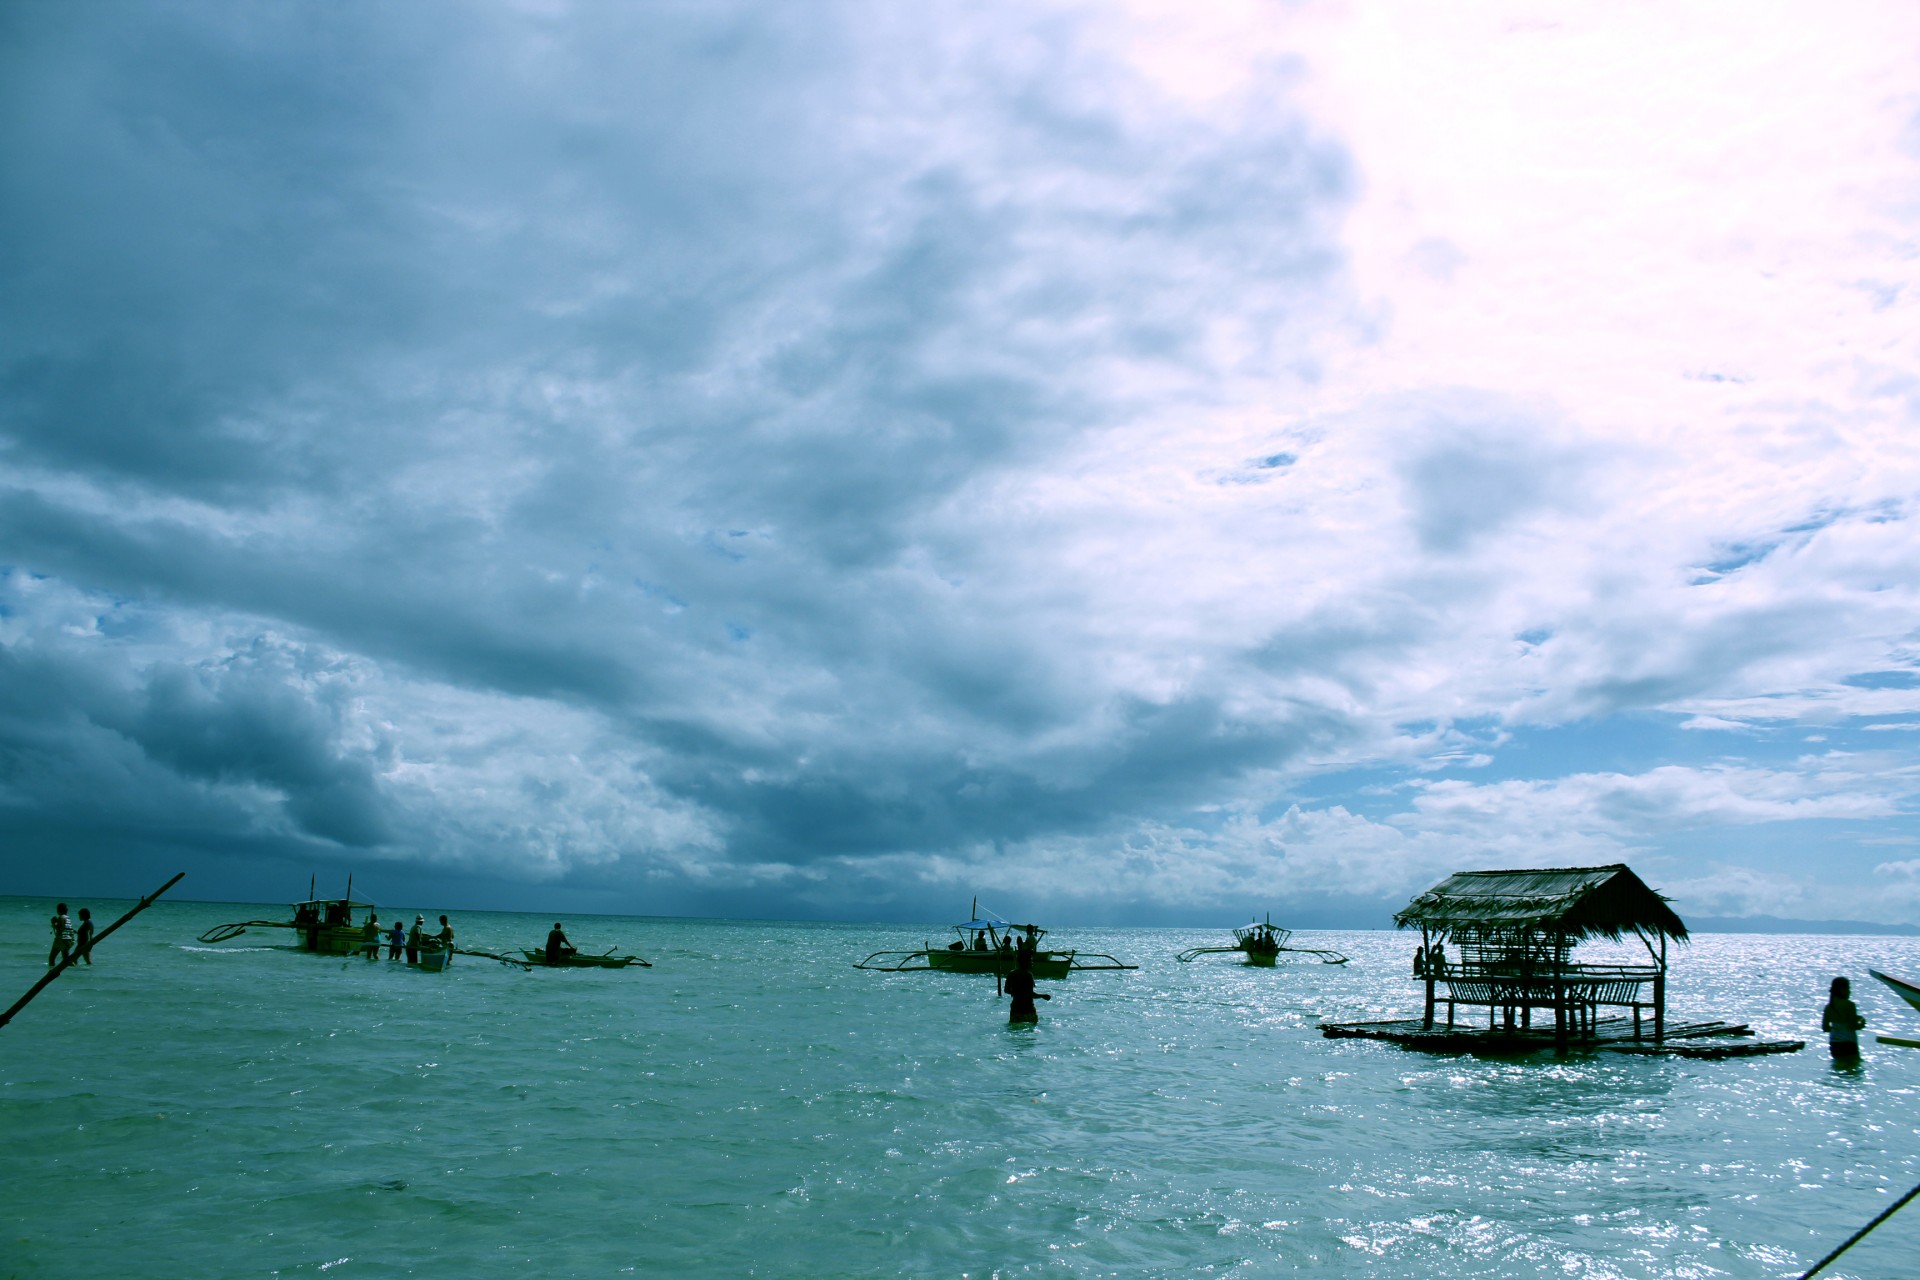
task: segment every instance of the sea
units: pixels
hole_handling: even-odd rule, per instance
[[[1338,949],[1351,963],[1248,968],[1226,954],[1179,962],[1182,949],[1230,942],[1229,929],[1054,928],[1049,944],[1111,954],[1139,968],[1046,981],[1039,1025],[1011,1029],[992,977],[858,970],[868,953],[947,942],[943,926],[599,917],[565,920],[580,949],[643,956],[651,968],[531,971],[468,955],[436,974],[392,962],[304,955],[273,929],[208,946],[195,938],[222,921],[286,917],[286,907],[160,901],[57,980],[0,1031],[0,1276],[9,1277],[862,1277],[1796,1277],[1920,1182],[1920,1050],[1877,1045],[1871,1032],[1920,1037],[1920,1017],[1867,976],[1869,967],[1920,978],[1920,938],[1704,934],[1672,952],[1670,1017],[1746,1021],[1762,1036],[1806,1040],[1804,1052],[1712,1062],[1609,1054],[1434,1055],[1373,1041],[1324,1039],[1319,1023],[1417,1014],[1410,934],[1300,931],[1293,945]],[[50,901],[0,898],[0,1004],[43,975]],[[1920,1276],[1920,1200],[1856,1243],[1823,1276]],[[1817,1027],[1829,979],[1850,974],[1869,1027],[1862,1066],[1834,1066]],[[504,954],[543,943],[547,915],[454,912],[459,946]],[[86,902],[103,925],[132,904]]]

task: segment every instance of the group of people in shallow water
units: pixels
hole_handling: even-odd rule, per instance
[[[410,930],[396,917],[390,931],[378,924],[377,913],[370,913],[364,926],[361,953],[371,960],[378,960],[383,940],[387,949],[387,960],[399,960],[403,953],[408,964],[417,964],[422,950],[453,949],[454,931],[446,915],[438,916],[440,930],[429,934],[424,915],[417,914]]]
[[[78,913],[79,921],[77,928],[68,912],[68,903],[58,903],[50,922],[53,937],[48,959],[48,968],[54,968],[71,961],[92,964],[91,953],[94,927],[89,908],[81,908]]]

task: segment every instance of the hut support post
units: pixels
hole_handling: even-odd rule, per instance
[[[1429,930],[1423,926],[1421,936],[1421,969],[1425,976],[1425,1007],[1423,1029],[1431,1030],[1434,1024],[1436,1001],[1436,979],[1430,959],[1429,944]]]
[[[1667,964],[1666,953],[1666,936],[1662,933],[1660,944],[1659,969],[1654,984],[1654,1034],[1656,1042],[1664,1039],[1664,1001]]]

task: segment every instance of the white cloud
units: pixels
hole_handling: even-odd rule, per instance
[[[19,829],[86,821],[192,831],[188,845],[366,856],[502,881],[648,887],[649,901],[711,906],[735,883],[764,909],[899,909],[967,886],[1180,910],[1279,893],[1391,899],[1457,867],[1656,856],[1724,902],[1784,901],[1799,889],[1674,851],[1673,833],[1821,822],[1901,839],[1916,764],[1893,732],[1915,713],[1920,326],[1913,325],[1920,21],[1894,7],[1669,10],[1477,4],[1442,15],[1331,4],[1171,6],[831,6],[790,21],[753,8],[484,10],[426,23],[410,11],[120,5],[106,24],[36,10],[0,58],[10,164],[0,182],[0,265],[33,303],[0,321],[4,656],[32,682],[0,715]],[[1813,728],[1832,750],[1791,758]]]

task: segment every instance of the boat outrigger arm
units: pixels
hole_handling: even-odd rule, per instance
[[[218,925],[203,932],[198,939],[201,943],[218,943],[240,936],[250,928],[275,928],[292,930],[306,935],[306,950],[345,954],[359,951],[363,944],[362,928],[353,924],[353,912],[358,909],[371,910],[376,904],[351,899],[352,879],[348,876],[346,896],[336,899],[320,899],[315,896],[315,883],[310,879],[309,900],[291,904],[292,920],[255,919]]]
[[[1311,956],[1326,964],[1347,964],[1350,958],[1334,950],[1292,947],[1285,945],[1292,935],[1292,931],[1280,926],[1273,926],[1269,920],[1256,921],[1235,930],[1235,944],[1227,946],[1194,947],[1182,952],[1176,958],[1182,962],[1189,962],[1203,954],[1241,954],[1268,964],[1280,954]]]
[[[1012,972],[1022,947],[1027,951],[1036,978],[1056,979],[1076,970],[1134,970],[1140,966],[1123,962],[1108,954],[1041,948],[1040,941],[1048,931],[1033,924],[1017,925],[991,912],[981,912],[976,898],[970,920],[952,926],[957,939],[941,948],[925,942],[919,950],[874,952],[853,967],[891,972],[934,971],[1002,975]]]
[[[928,947],[913,951],[882,951],[873,953],[855,964],[854,968],[898,972],[930,971],[936,968],[930,958],[935,955],[946,956],[948,952]],[[1116,970],[1136,970],[1140,966],[1123,962],[1108,954],[1076,951],[1051,951],[1048,956],[1066,961],[1066,969],[1073,971]],[[1013,957],[1007,957],[1001,967],[1009,972],[1014,966]],[[981,972],[995,972],[993,968],[983,968]]]

